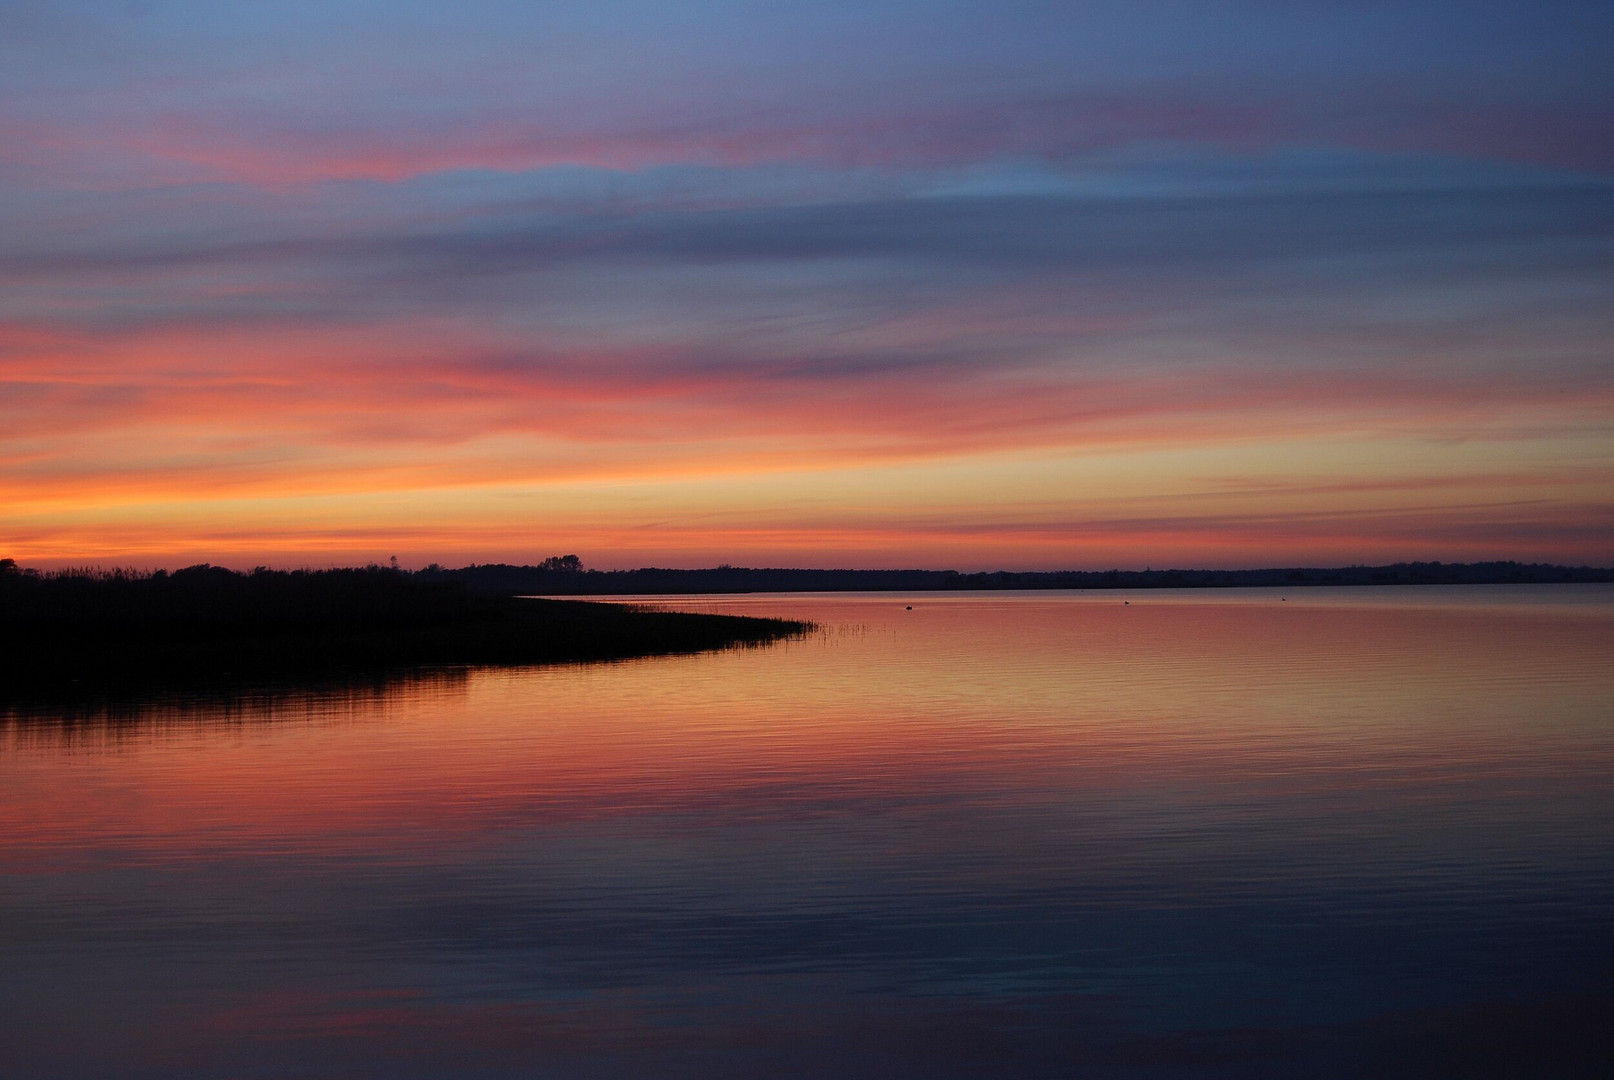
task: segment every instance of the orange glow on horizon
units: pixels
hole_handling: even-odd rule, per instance
[[[1584,563],[1610,556],[1590,508],[1614,506],[1599,418],[1614,409],[1614,391],[1584,385],[1566,402],[1563,388],[1498,377],[1442,393],[1410,376],[1394,380],[1327,371],[1278,377],[1222,372],[1178,378],[949,374],[917,384],[874,373],[849,383],[757,378],[742,368],[679,369],[677,351],[597,348],[512,362],[496,359],[510,346],[451,324],[277,330],[270,336],[175,327],[100,338],[17,321],[0,326],[0,383],[15,402],[0,441],[0,549],[27,564],[322,564],[399,556],[411,562],[530,561],[554,550],[589,552],[592,565],[916,565],[974,569],[1341,562],[1514,557]],[[1422,458],[1413,468],[1385,451],[1399,443]],[[665,355],[675,366],[652,379],[623,373],[653,370]],[[1444,428],[1463,439],[1432,442]]]

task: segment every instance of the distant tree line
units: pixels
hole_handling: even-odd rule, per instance
[[[947,570],[819,570],[720,566],[709,569],[646,568],[616,571],[583,570],[575,555],[546,559],[537,565],[475,564],[455,570],[433,566],[416,573],[429,579],[460,582],[473,591],[511,595],[655,595],[713,593],[846,591],[942,591],[1056,589],[1117,589],[1614,582],[1614,570],[1505,561],[1477,563],[1406,562],[1380,566],[1230,570],[1173,569],[965,573]]]
[[[464,616],[473,595],[661,595],[790,591],[949,591],[1051,589],[1117,589],[1614,582],[1614,569],[1498,561],[1477,563],[1406,562],[1380,566],[1214,570],[1172,569],[961,573],[957,571],[751,568],[591,570],[575,554],[548,557],[533,565],[478,564],[452,569],[433,564],[414,572],[372,563],[364,568],[283,571],[258,567],[246,575],[204,563],[173,572],[79,569],[43,573],[0,558],[0,626],[32,610],[35,616],[72,618],[75,605],[93,591],[95,608],[105,616],[148,621],[206,609],[219,618],[239,618],[259,626],[266,620],[297,620],[299,612],[316,612],[322,622],[351,617],[363,620],[433,618],[450,609]]]

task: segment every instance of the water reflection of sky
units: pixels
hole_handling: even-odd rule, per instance
[[[1219,597],[749,597],[692,604],[813,617],[821,632],[773,650],[498,673],[238,706],[168,704],[113,724],[7,721],[0,744],[0,948],[0,1044],[31,1075],[760,1075],[1252,1075],[1481,1075],[1527,1061],[1594,1076],[1607,1061],[1614,876],[1613,606],[1599,590],[1451,590],[1435,599],[1220,593]]]

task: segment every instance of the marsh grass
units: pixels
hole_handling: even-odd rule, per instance
[[[524,665],[568,661],[621,659],[763,644],[808,632],[809,625],[785,620],[661,611],[581,601],[532,599],[472,592],[457,582],[429,581],[383,567],[313,571],[256,571],[248,575],[205,565],[166,574],[84,571],[41,574],[11,568],[0,573],[0,698],[32,697],[107,687],[166,688],[349,678],[431,667]]]

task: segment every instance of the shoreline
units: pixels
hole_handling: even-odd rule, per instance
[[[782,619],[645,610],[622,604],[491,596],[448,585],[420,582],[388,569],[242,575],[210,568],[160,577],[94,576],[25,577],[19,574],[0,579],[0,701],[96,696],[105,693],[223,688],[343,680],[455,667],[513,667],[566,662],[619,660],[761,645],[807,633],[810,624]]]
[[[1066,591],[1322,587],[1339,588],[1495,584],[1614,583],[1614,569],[1505,562],[1443,564],[1436,562],[1326,568],[1275,568],[1236,570],[1188,569],[1077,571],[1004,571],[968,574],[950,570],[879,570],[718,567],[709,569],[647,568],[605,571],[479,563],[457,569],[430,567],[413,573],[422,580],[459,583],[474,591],[493,594],[543,596],[649,596],[813,592],[910,592],[963,593],[983,591],[1052,590]]]

